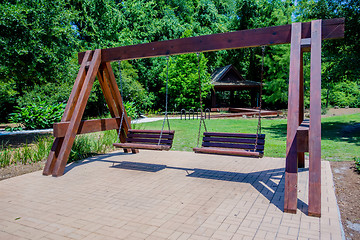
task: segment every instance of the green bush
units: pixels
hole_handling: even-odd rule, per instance
[[[354,159],[355,165],[356,170],[360,173],[360,157],[357,157]]]
[[[136,104],[133,102],[125,102],[124,104],[126,112],[129,118],[130,116],[131,118],[132,119],[137,119],[139,117],[139,113],[137,109]]]
[[[7,120],[8,114],[10,114],[13,110],[13,108],[16,102],[16,96],[17,92],[13,89],[15,89],[15,83],[13,82],[6,83],[2,82],[0,82],[0,121],[2,122]]]
[[[23,125],[27,129],[42,129],[51,128],[54,123],[60,121],[65,109],[66,103],[49,104],[45,101],[38,98],[39,101],[35,103],[35,102],[23,107],[14,107],[17,109],[16,112],[10,114],[9,122],[14,123],[19,123]]]
[[[330,104],[334,106],[345,107],[347,106],[352,107],[360,107],[360,90],[358,85],[354,82],[349,81],[346,81],[342,82],[336,83],[331,91],[330,98]]]

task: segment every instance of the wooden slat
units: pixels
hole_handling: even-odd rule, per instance
[[[93,57],[91,61],[91,64],[87,73],[76,104],[75,106],[73,115],[71,116],[70,123],[63,141],[63,146],[60,152],[52,173],[53,176],[59,176],[63,175],[66,164],[73,144],[83,115],[84,110],[94,82],[97,73],[100,65],[101,59],[101,50],[97,49],[99,50],[95,50]]]
[[[128,143],[114,143],[113,146],[121,148],[141,149],[153,150],[157,150],[161,151],[163,150],[167,151],[170,150],[171,146],[167,145],[162,145],[146,144]]]
[[[188,53],[214,51],[226,49],[233,49],[268,45],[285,44],[290,42],[291,25],[281,25],[283,26],[278,26],[224,33],[186,38],[150,43],[136,45],[105,49],[102,50],[102,62],[108,62],[112,61],[145,58]],[[342,38],[344,35],[344,18],[339,18],[337,19],[332,19],[324,20],[322,24],[323,29],[322,38],[325,39]],[[300,28],[302,28],[302,38],[308,38],[311,36],[310,27],[310,22],[301,24]],[[85,53],[79,53],[79,63],[82,61],[83,55]]]
[[[242,143],[247,143],[254,144],[256,143],[256,139],[247,138],[247,139],[232,138],[214,137],[203,137],[203,141],[206,142],[225,142]],[[265,141],[264,139],[258,139],[258,144],[260,145],[264,145]]]
[[[129,129],[129,133],[136,133],[140,134],[145,133],[143,134],[151,133],[149,134],[153,133],[157,133],[160,134],[161,132],[161,130],[144,130],[140,129],[142,130],[138,129]],[[163,130],[163,132],[162,130],[163,134],[173,134],[176,132],[173,130]]]
[[[255,147],[255,145],[243,144],[236,144],[228,143],[214,142],[216,143],[210,142],[203,142],[202,145],[204,147],[208,147],[225,148],[229,148],[246,149],[254,149]],[[264,145],[258,145],[257,148],[259,150],[264,150]]]
[[[160,134],[145,134],[147,133],[141,134],[135,133],[135,134],[130,132],[128,135],[128,138],[155,138],[159,139],[160,138]],[[163,134],[162,137],[164,139],[173,139],[174,137],[173,133],[172,135],[167,134]]]
[[[153,139],[149,138],[134,138],[128,137],[126,141],[130,143],[130,142],[133,143],[156,143],[156,145],[159,141],[159,137],[158,139],[151,138]],[[172,144],[172,142],[174,141],[170,140],[161,139],[160,143],[163,144]]]
[[[296,213],[297,207],[297,173],[298,169],[297,156],[297,146],[296,131],[299,124],[299,97],[300,75],[301,41],[301,23],[293,23],[291,33],[291,41],[290,64],[288,102],[287,136],[286,155],[285,180],[284,205],[284,212]]]
[[[261,157],[262,153],[258,152],[254,152],[242,150],[226,149],[214,148],[204,147],[202,148],[193,148],[193,150],[196,154],[197,153],[216,154],[223,155],[240,156],[253,157]]]
[[[245,138],[256,138],[256,134],[252,134],[236,133],[231,133],[213,132],[204,132],[204,136],[211,136],[228,137]],[[258,138],[260,139],[264,139],[265,138],[265,134],[259,134]]]
[[[310,86],[310,116],[309,139],[309,194],[308,215],[321,217],[321,38],[322,32],[321,28],[322,20],[316,20],[311,22],[311,63]]]
[[[85,120],[81,121],[78,129],[77,134],[82,134],[96,132],[109,130],[118,129],[119,127],[120,118],[108,118],[110,119],[105,119]],[[61,122],[59,123],[54,123],[53,128],[53,133],[54,137],[64,137],[68,128],[70,124],[70,122]]]
[[[65,108],[64,114],[63,115],[61,121],[69,121],[73,113],[74,107],[81,89],[82,88],[86,73],[86,64],[89,59],[91,56],[91,51],[86,51],[81,65],[73,87]],[[54,141],[48,157],[44,167],[43,174],[44,175],[51,175],[55,165],[55,163],[60,152],[62,148],[63,140],[65,139],[61,138],[60,139],[56,138]]]

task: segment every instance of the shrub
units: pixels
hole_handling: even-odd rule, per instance
[[[15,97],[17,93],[14,89],[15,89],[15,83],[13,82],[6,83],[2,82],[0,82],[0,121],[6,121],[8,116],[8,114],[12,112],[16,101],[16,97]]]
[[[360,107],[360,90],[358,85],[354,82],[348,81],[343,81],[345,82],[340,82],[335,84],[331,92],[330,99],[330,103],[335,106],[344,107],[348,106],[351,107]]]
[[[29,104],[29,105],[21,107],[14,107],[17,109],[16,112],[10,114],[9,122],[14,123],[19,123],[23,125],[27,129],[40,129],[51,128],[54,123],[60,121],[65,109],[66,103],[49,104],[45,101],[38,98],[39,102]]]
[[[354,158],[355,166],[356,170],[360,173],[360,157],[356,157]]]
[[[134,102],[124,102],[125,109],[127,113],[128,117],[131,117],[131,119],[137,119],[139,116],[139,114],[136,106]]]

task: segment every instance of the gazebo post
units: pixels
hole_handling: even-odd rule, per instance
[[[212,108],[216,108],[216,93],[214,88],[212,88],[211,93],[211,106]]]

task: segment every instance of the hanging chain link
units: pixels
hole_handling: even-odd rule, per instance
[[[262,92],[264,72],[264,60],[265,46],[263,46],[261,47],[262,51],[262,59],[261,72],[260,85],[259,102],[259,111],[257,131],[256,139],[255,144],[255,151],[257,150],[259,135],[260,133],[261,135],[261,118],[262,100]]]
[[[124,117],[125,119],[125,112],[124,101],[122,105],[122,110],[121,119],[118,132],[118,142],[120,142],[120,137],[123,123]],[[120,86],[121,98],[123,98],[123,91],[122,78],[121,65],[121,61],[118,61],[119,73],[120,82]],[[125,121],[127,121],[126,118]]]
[[[198,77],[199,91],[200,109],[201,113],[199,127],[197,143],[197,147],[199,147],[200,137],[202,121],[204,124],[204,128],[206,133],[207,131],[207,129],[204,117],[203,116],[202,98],[202,85],[201,81],[200,66],[200,56],[199,52],[197,52],[197,56],[198,72]]]
[[[164,126],[165,124],[165,120],[167,120],[168,128],[169,132],[170,130],[170,125],[168,117],[168,80],[169,64],[169,56],[166,56],[167,65],[166,80],[166,97],[165,110],[165,114],[163,122],[161,131],[160,136],[158,143],[158,145],[160,145],[163,133]]]

